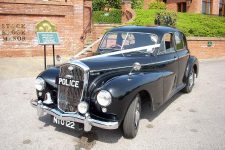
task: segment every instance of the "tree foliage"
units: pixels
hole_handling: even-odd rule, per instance
[[[142,9],[144,4],[144,0],[131,0],[132,8],[135,9]]]
[[[106,7],[108,8],[112,8],[119,9],[121,6],[121,0],[93,0],[93,10],[96,11],[103,11]]]
[[[166,10],[166,4],[163,2],[156,1],[149,4],[149,9],[159,9]]]
[[[107,8],[111,8],[120,9],[121,7],[122,0],[93,0],[93,10],[96,11],[103,11],[107,6]],[[131,0],[132,8],[135,9],[141,9],[143,8],[144,0]]]

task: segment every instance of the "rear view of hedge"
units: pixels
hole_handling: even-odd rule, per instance
[[[113,23],[121,23],[121,20],[122,14],[121,10],[120,10],[114,9],[116,10],[112,10],[108,12],[104,11],[94,11],[93,13],[93,17],[94,23],[108,23],[106,24]]]

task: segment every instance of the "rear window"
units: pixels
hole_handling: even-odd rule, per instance
[[[184,48],[184,43],[183,36],[181,36],[181,34],[176,32],[175,35],[174,33],[175,39],[176,49],[177,51],[185,49]]]

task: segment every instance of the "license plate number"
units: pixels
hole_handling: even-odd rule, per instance
[[[53,117],[53,123],[60,125],[65,126],[72,129],[75,129],[75,122],[71,121],[66,121],[58,119],[55,117]]]

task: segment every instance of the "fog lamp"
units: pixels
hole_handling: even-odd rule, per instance
[[[85,102],[80,102],[78,105],[78,111],[82,114],[86,114],[88,110],[88,104]]]

